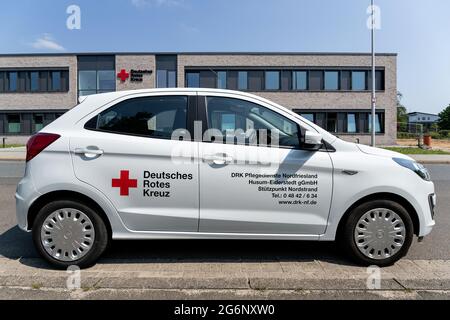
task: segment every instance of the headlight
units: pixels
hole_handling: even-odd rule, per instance
[[[423,179],[426,181],[430,181],[431,179],[430,175],[427,169],[421,164],[411,160],[400,158],[392,158],[393,161],[402,166],[411,170],[417,174]]]

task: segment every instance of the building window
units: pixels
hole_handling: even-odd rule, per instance
[[[375,73],[375,77],[376,77],[375,81],[376,87],[374,88],[378,91],[380,91],[384,90],[384,72],[380,70],[377,70]],[[368,90],[372,90],[372,73],[373,72],[369,71],[367,73]]]
[[[33,92],[37,92],[39,89],[39,72],[31,72],[30,75],[30,90]]]
[[[157,88],[172,88],[176,87],[176,73],[175,71],[161,70],[157,70]]]
[[[48,92],[48,82],[49,72],[47,71],[42,71],[40,72],[39,73],[39,92]]]
[[[294,71],[293,74],[293,80],[292,78],[293,84],[292,83],[293,90],[307,90],[307,72],[305,71]]]
[[[198,72],[188,72],[186,75],[186,86],[190,88],[196,88],[200,87],[200,73]]]
[[[328,110],[318,112],[302,111],[296,110],[301,116],[313,122],[319,126],[332,133],[341,134],[366,134],[370,133],[371,123],[370,125],[371,116],[370,112],[362,111],[339,112]],[[384,112],[377,112],[376,117],[376,133],[384,133]]]
[[[264,72],[262,71],[257,70],[253,70],[248,73],[248,81],[249,91],[259,91],[263,90],[263,84]]]
[[[115,91],[115,83],[116,79],[115,78],[115,71],[113,70],[110,71],[106,70],[99,70],[97,76],[97,92],[99,93],[110,92]]]
[[[353,71],[352,74],[352,90],[357,91],[361,91],[366,90],[366,72],[362,71]]]
[[[287,69],[282,71],[259,69],[255,69],[244,71],[234,70],[231,68],[225,71],[219,71],[211,69],[204,69],[186,70],[186,86],[190,86],[212,88],[226,88],[251,91],[256,92],[265,90],[270,91],[274,91],[278,90],[285,91],[352,91],[369,91],[371,82],[370,71],[361,69],[352,70],[338,69],[339,68],[324,70],[315,68],[300,70],[291,70]],[[385,74],[384,70],[376,70],[376,90],[384,90],[384,78]],[[168,75],[158,73],[158,78],[157,83],[165,83]],[[192,77],[189,81],[187,77]]]
[[[226,89],[227,87],[227,72],[225,71],[221,71],[217,72],[217,88],[222,89]]]
[[[68,71],[64,70],[54,70],[50,71],[24,71],[16,72],[18,71],[0,72],[0,92],[16,92],[20,93],[37,92],[65,92],[69,91],[68,75]]]
[[[51,74],[52,87],[52,91],[60,91],[61,89],[61,73],[58,71],[53,71]]]
[[[176,82],[177,60],[177,55],[158,55],[155,57],[156,63],[156,88],[173,88],[177,86]]]
[[[248,72],[246,71],[239,71],[238,74],[238,89],[241,90],[247,90],[248,88]]]
[[[322,90],[323,86],[323,73],[324,72],[315,70],[309,72],[309,90],[317,91]]]
[[[348,113],[347,116],[347,133],[355,133],[357,132],[357,128],[356,115],[355,113]]]
[[[341,71],[341,75],[340,90],[344,90],[348,91],[351,90],[351,71],[345,70],[346,71]]]
[[[265,74],[265,89],[268,90],[280,90],[280,72],[278,71],[266,71]]]
[[[378,133],[382,132],[381,125],[381,114],[377,113],[375,119],[375,132]],[[372,130],[372,115],[370,112],[368,115],[368,132],[371,132]]]
[[[337,113],[335,112],[329,112],[327,115],[327,126],[326,130],[330,132],[334,133],[338,132],[337,123]]]
[[[13,134],[20,134],[21,132],[21,118],[20,114],[8,114],[7,116],[8,128],[8,132],[6,133]]]
[[[34,128],[33,132],[35,133],[43,129],[44,125],[44,115],[42,114],[34,114],[33,117],[33,122]]]
[[[17,91],[17,87],[18,73],[16,72],[9,72],[8,75],[8,91],[12,92],[16,92]]]
[[[87,71],[79,71],[79,87],[78,85],[79,92],[79,96],[85,96],[98,93],[97,92],[97,71],[89,71],[85,70]]]
[[[301,113],[300,115],[304,118],[312,122],[314,122],[314,113]]]
[[[78,96],[84,96],[98,93],[111,92],[116,90],[115,56],[78,56]]]
[[[325,74],[325,90],[338,90],[339,88],[339,80],[338,82],[339,76],[339,72],[337,71],[326,71]]]
[[[0,92],[4,92],[5,90],[5,72],[0,72]]]

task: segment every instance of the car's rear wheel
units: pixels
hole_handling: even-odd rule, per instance
[[[93,265],[104,251],[107,246],[109,237],[104,221],[96,212],[86,205],[82,203],[70,200],[58,200],[45,205],[37,214],[33,227],[33,239],[36,247],[40,254],[49,262],[53,265],[59,268],[65,268],[74,265],[84,268]]]
[[[391,200],[374,200],[362,204],[353,209],[345,223],[343,231],[342,239],[344,247],[353,259],[360,264],[367,265],[371,265],[386,266],[391,265],[407,254],[412,241],[414,232],[413,227],[413,223],[410,216],[403,206]]]

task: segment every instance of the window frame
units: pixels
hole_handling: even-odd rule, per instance
[[[108,130],[100,129],[91,127],[90,128],[91,122],[98,122],[98,118],[102,113],[106,112],[111,109],[117,107],[119,104],[133,100],[142,100],[152,98],[175,97],[182,97],[186,98],[186,125],[184,129],[191,135],[191,140],[182,140],[185,141],[193,141],[194,137],[193,132],[193,117],[196,113],[197,104],[197,100],[196,96],[194,96],[183,94],[175,94],[171,95],[156,95],[142,96],[126,98],[115,103],[114,104],[100,110],[96,111],[96,114],[85,121],[83,125],[83,129],[91,131],[112,134],[126,136],[140,137],[143,138],[165,140],[172,140],[171,138],[165,137],[151,136],[143,134],[120,132]]]

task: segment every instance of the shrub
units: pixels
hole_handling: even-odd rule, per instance
[[[449,138],[450,136],[450,130],[441,130],[440,129],[439,134],[441,137],[442,138]]]

